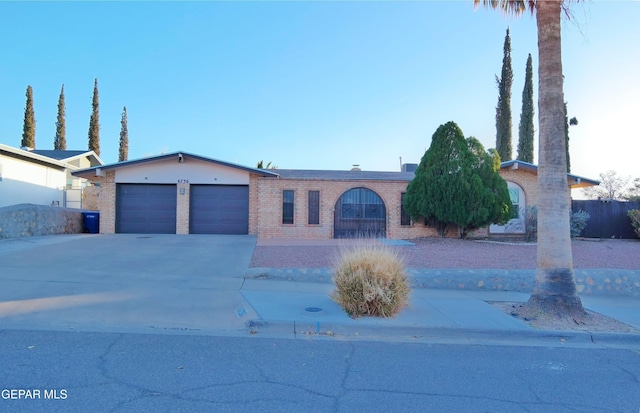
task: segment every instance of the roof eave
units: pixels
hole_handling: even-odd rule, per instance
[[[26,160],[32,160],[38,163],[43,164],[54,166],[61,169],[65,169],[69,167],[67,164],[57,160],[22,149],[14,148],[6,145],[0,144],[0,152],[4,152]]]
[[[90,162],[94,166],[100,166],[104,165],[104,163],[100,157],[92,150],[81,154],[62,159],[61,161],[68,162],[72,161],[73,160],[85,157],[94,159],[95,160]]]
[[[212,163],[246,171],[257,175],[266,176],[278,176],[278,174],[265,170],[243,166],[227,162],[188,153],[181,151],[165,154],[152,157],[120,162],[113,164],[96,166],[71,173],[72,175],[82,177],[95,177],[104,176],[97,174],[106,171],[139,164],[158,162],[173,158],[179,159],[180,157],[196,159],[206,162]]]
[[[538,166],[533,164],[517,160],[513,160],[509,161],[503,162],[502,161],[500,169],[523,170],[529,172],[535,173],[537,176]],[[572,189],[579,188],[594,186],[597,186],[601,183],[598,181],[586,178],[568,173],[567,178],[569,185]]]
[[[574,175],[568,174],[569,183],[571,188],[573,189],[582,188],[601,185],[599,181],[593,180],[578,176]]]

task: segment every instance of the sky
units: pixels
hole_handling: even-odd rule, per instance
[[[62,84],[65,90],[67,149],[87,149],[94,78],[99,80],[101,158],[106,164],[117,162],[122,109],[127,106],[130,160],[177,150],[252,167],[261,160],[286,169],[349,169],[356,163],[364,170],[399,171],[401,162],[418,164],[439,125],[454,120],[467,136],[477,137],[487,149],[495,146],[495,109],[498,98],[496,76],[501,72],[505,31],[510,28],[514,79],[512,88],[513,156],[517,156],[517,140],[527,55],[533,57],[537,131],[537,43],[535,19],[529,13],[515,19],[490,9],[474,9],[472,1],[291,1],[181,2],[0,2],[0,143],[20,147],[27,85],[33,86],[37,149],[53,149],[58,98]],[[607,169],[624,176],[639,177],[640,130],[634,120],[640,111],[640,1],[585,1],[571,5],[572,19],[563,21],[563,66],[569,117],[577,117],[579,124],[570,128],[571,173],[596,180]]]

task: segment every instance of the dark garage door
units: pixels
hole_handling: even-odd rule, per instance
[[[118,184],[116,191],[116,233],[176,234],[176,185],[130,184]]]
[[[195,234],[248,234],[249,200],[249,186],[221,185],[191,185],[190,190],[190,233]]]

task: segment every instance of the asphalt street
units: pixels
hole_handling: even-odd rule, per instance
[[[311,337],[300,340],[176,335],[3,331],[0,347],[0,364],[2,368],[0,411],[11,412],[299,412],[416,412],[572,412],[637,412],[640,408],[640,354],[630,350],[542,347],[422,344],[336,341]],[[10,389],[39,390],[40,398],[10,398]],[[65,397],[45,398],[46,394]]]

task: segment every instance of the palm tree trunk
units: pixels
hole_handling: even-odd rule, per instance
[[[523,309],[530,317],[542,312],[551,315],[581,319],[586,314],[577,293],[573,269],[570,229],[570,193],[567,181],[564,129],[564,113],[563,78],[561,56],[561,22],[562,0],[545,0],[536,2],[536,13],[538,33],[539,68],[539,122],[538,221],[537,267],[533,294]]]

